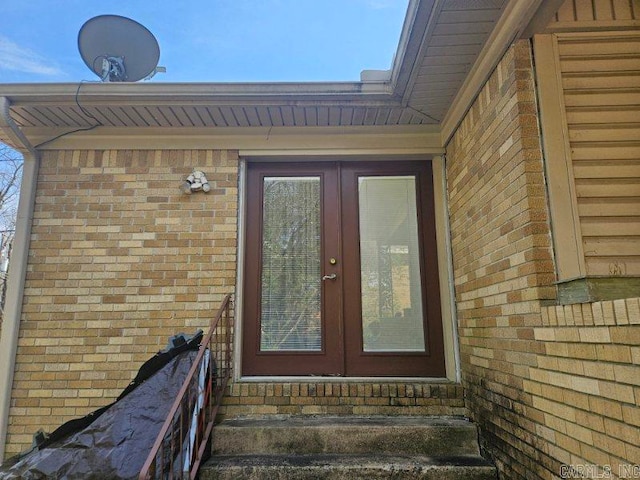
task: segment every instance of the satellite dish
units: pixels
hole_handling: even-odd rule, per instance
[[[102,15],[89,19],[81,28],[78,35],[78,47],[83,60],[88,67],[105,82],[135,82],[151,76],[163,67],[157,67],[160,51],[158,43],[153,35],[147,28],[135,21],[128,18],[116,15]]]

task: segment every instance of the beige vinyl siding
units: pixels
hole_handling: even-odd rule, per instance
[[[640,0],[566,0],[547,27],[547,32],[574,31],[584,31],[596,28],[600,29],[605,28],[632,28],[637,25],[640,18]]]
[[[570,34],[558,34],[557,39],[563,92],[581,232],[587,272],[588,276],[610,275],[635,276],[640,275],[640,31],[629,32]]]
[[[560,22],[599,21],[624,20],[637,19],[640,12],[640,6],[636,0],[567,0],[559,10],[556,15],[556,20]]]

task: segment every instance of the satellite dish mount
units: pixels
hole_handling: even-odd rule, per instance
[[[100,77],[103,82],[118,82],[125,81],[126,77],[126,72],[124,64],[124,57],[117,57],[112,56],[108,57],[102,58],[102,71]]]
[[[158,71],[167,71],[162,67],[157,67],[160,51],[158,43],[153,35],[147,28],[131,19],[116,15],[101,15],[88,20],[81,28],[78,35],[78,47],[83,60],[88,67],[104,82],[133,82],[150,78]]]

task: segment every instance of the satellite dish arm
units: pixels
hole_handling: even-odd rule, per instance
[[[157,66],[149,75],[142,79],[145,81],[149,80],[154,77],[157,73],[166,73],[166,67],[162,66]]]

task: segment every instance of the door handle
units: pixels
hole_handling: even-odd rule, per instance
[[[337,278],[337,274],[333,273],[332,274],[326,275],[325,274],[322,278],[323,281],[330,280],[334,280]]]

